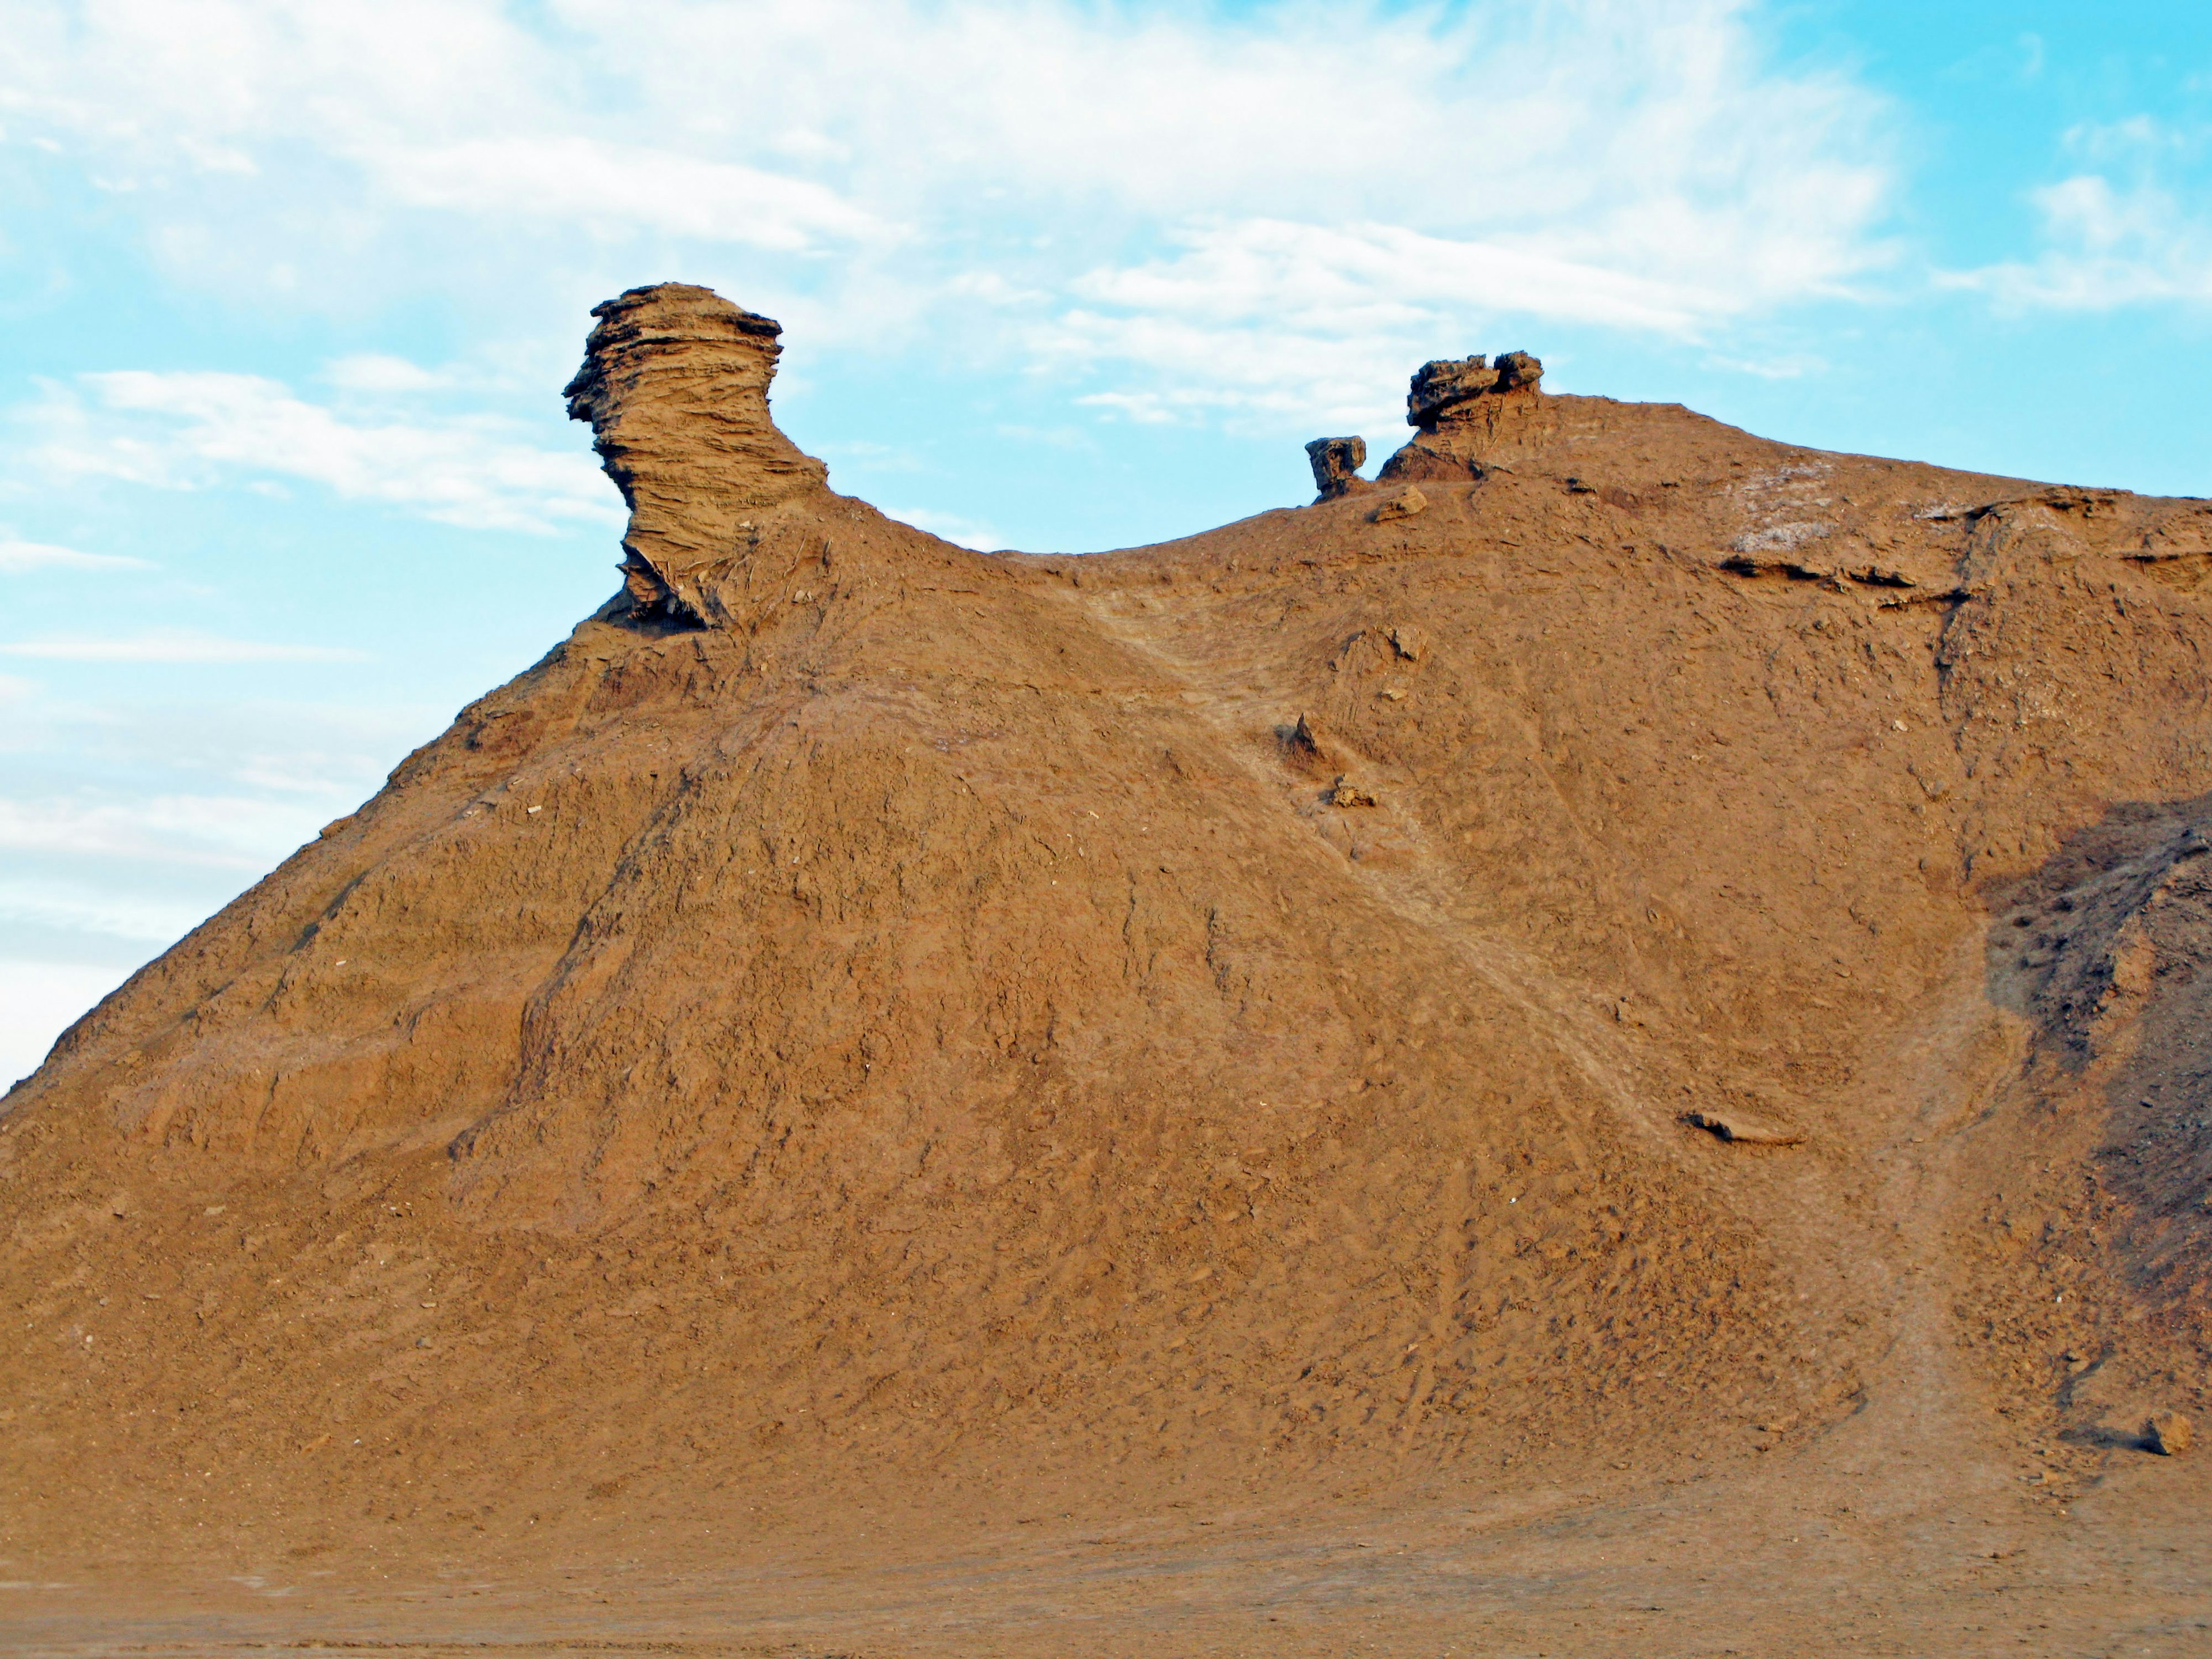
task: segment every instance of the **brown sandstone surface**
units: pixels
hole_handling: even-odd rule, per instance
[[[2201,1653],[2212,1648],[2212,1479],[2185,1425],[2212,1410],[2212,504],[2036,484],[1769,443],[1679,409],[1543,393],[1532,357],[1431,365],[1417,434],[1370,488],[1155,547],[1076,558],[969,553],[837,495],[768,416],[776,325],[674,284],[609,303],[569,394],[634,511],[617,598],[74,1029],[1,1114],[0,1640],[24,1653],[307,1650],[911,1655]]]

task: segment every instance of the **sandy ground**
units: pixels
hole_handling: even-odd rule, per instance
[[[385,1649],[409,1652],[938,1655],[1966,1655],[2197,1656],[2212,1647],[2212,1486],[2199,1462],[2123,1455],[2088,1489],[2063,1504],[2035,1495],[2018,1464],[1928,1431],[1901,1445],[1868,1425],[1801,1457],[1771,1457],[1756,1470],[1609,1496],[1601,1485],[1477,1497],[1430,1480],[1391,1504],[1331,1503],[1311,1513],[1170,1510],[1097,1532],[1049,1517],[1016,1526],[850,1516],[808,1536],[713,1542],[634,1539],[628,1557],[587,1549],[541,1565],[455,1560],[225,1571],[198,1584],[121,1586],[82,1572],[48,1581],[38,1564],[11,1563],[0,1641],[24,1656]]]

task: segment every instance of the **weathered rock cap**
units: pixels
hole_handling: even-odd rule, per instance
[[[1351,494],[1365,482],[1358,476],[1368,456],[1364,437],[1356,436],[1316,439],[1305,445],[1317,490],[1317,501],[1330,501]]]
[[[723,489],[761,505],[825,480],[824,465],[798,449],[775,425],[767,398],[780,351],[781,324],[738,307],[702,286],[672,283],[634,289],[595,307],[583,364],[564,390],[570,418],[590,422],[605,468],[636,512],[635,486],[655,471],[678,472],[696,483],[709,477]]]
[[[763,392],[775,371],[781,325],[772,319],[743,309],[700,285],[671,283],[635,288],[591,308],[596,324],[586,337],[585,362],[563,391],[570,418],[592,422],[595,429],[613,420],[654,370],[683,365],[696,346],[737,346],[735,381]]]
[[[1458,360],[1432,360],[1413,375],[1407,400],[1407,424],[1427,430],[1461,410],[1462,406],[1486,394],[1500,395],[1522,391],[1536,392],[1542,374],[1541,362],[1528,352],[1516,350],[1500,355],[1494,366],[1485,355]]]

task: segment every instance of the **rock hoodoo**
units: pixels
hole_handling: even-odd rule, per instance
[[[1306,445],[1319,501],[1333,501],[1354,492],[1366,483],[1358,474],[1365,463],[1367,452],[1364,438],[1358,436],[1316,439]]]
[[[1407,423],[1417,428],[1417,435],[1389,459],[1377,475],[1379,483],[1429,478],[1461,479],[1481,477],[1486,456],[1498,444],[1528,437],[1540,404],[1542,364],[1533,354],[1516,350],[1499,355],[1494,363],[1485,356],[1428,362],[1412,378],[1407,399]]]
[[[635,603],[648,613],[684,620],[698,614],[685,576],[744,551],[763,513],[823,488],[827,468],[799,450],[775,426],[767,396],[780,352],[780,324],[737,307],[706,289],[682,283],[634,289],[595,307],[584,363],[565,390],[570,417],[591,423],[596,450],[632,514],[623,541],[625,582]]]
[[[1425,364],[1413,377],[1407,399],[1407,424],[1429,431],[1463,411],[1463,406],[1478,398],[1537,391],[1543,370],[1540,362],[1529,353],[1516,350],[1500,355],[1494,367],[1484,355],[1460,360],[1436,360]]]

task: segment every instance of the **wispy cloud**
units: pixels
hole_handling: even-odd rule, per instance
[[[1847,290],[1889,257],[1879,231],[1893,185],[1881,100],[1845,75],[1775,60],[1746,0],[1505,0],[1480,6],[1279,3],[1237,9],[1051,0],[760,0],[739,7],[676,0],[569,0],[552,15],[483,0],[338,0],[283,10],[234,0],[112,11],[28,1],[0,52],[15,125],[66,140],[144,222],[164,268],[190,283],[296,310],[428,292],[508,327],[514,295],[554,298],[548,258],[584,289],[650,264],[723,279],[805,330],[810,343],[917,349],[962,337],[1020,341],[1040,368],[1085,362],[1106,404],[1182,417],[1250,419],[1315,395],[1341,403],[1349,375],[1401,380],[1408,343],[1452,343],[1515,319],[1568,320],[1680,338],[1755,311]],[[205,451],[229,429],[266,443],[243,405],[281,410],[297,438],[264,465],[465,523],[556,522],[594,498],[546,476],[471,495],[435,482],[438,440],[480,477],[486,459],[535,466],[491,440],[329,427],[280,388],[177,384],[164,394]],[[1265,357],[1322,352],[1319,371],[1262,372]],[[94,444],[92,454],[122,468],[137,453]]]
[[[353,648],[230,639],[177,632],[125,638],[68,638],[0,642],[0,655],[58,661],[185,665],[222,665],[369,661],[370,653]]]
[[[1088,393],[1083,401],[1151,422],[1220,416],[1354,421],[1385,418],[1407,365],[1432,354],[1441,341],[1496,350],[1519,346],[1521,340],[1467,340],[1474,327],[1571,318],[1667,334],[1688,334],[1711,316],[1715,299],[1691,287],[1492,242],[1453,241],[1379,224],[1331,229],[1270,219],[1187,232],[1177,253],[1138,264],[1088,270],[1070,284],[1081,303],[1037,325],[1030,337],[1042,361],[1143,370],[1140,387]]]
[[[1978,290],[2012,309],[2103,311],[2135,304],[2212,301],[2212,198],[2181,184],[2212,139],[2212,132],[2184,131],[2139,115],[2118,122],[2078,125],[2063,137],[2069,159],[2092,166],[2027,194],[2037,214],[2042,248],[2034,256],[1938,276],[1939,286]]]
[[[548,451],[520,440],[510,423],[482,415],[436,417],[344,410],[307,401],[281,382],[258,376],[220,372],[134,370],[85,374],[72,384],[50,386],[40,403],[18,414],[18,424],[36,434],[25,453],[27,464],[52,480],[104,477],[158,488],[202,489],[228,480],[292,478],[325,486],[343,498],[371,501],[466,527],[541,532],[578,522],[618,526],[623,516],[618,500],[589,453]],[[351,367],[354,386],[380,375],[386,387],[399,380],[393,359],[381,359],[366,374],[357,359]]]
[[[34,684],[0,679],[0,698],[10,705],[0,736],[10,760],[0,771],[0,1081],[11,1064],[26,1071],[62,1029],[134,966],[181,935],[369,791],[398,754],[436,726],[434,712],[387,702],[363,709],[288,700],[187,702],[169,699],[142,710],[55,702]]]
[[[342,391],[374,395],[402,395],[435,392],[449,389],[454,381],[452,374],[428,368],[406,359],[384,353],[358,353],[335,359],[325,365],[320,379]]]
[[[129,967],[0,958],[0,1090],[35,1069],[59,1034],[128,975]]]
[[[175,940],[206,918],[202,906],[161,897],[125,896],[92,886],[0,876],[0,920],[23,932],[36,930],[159,947]],[[15,854],[62,851],[74,858],[105,856],[222,871],[234,885],[240,877],[258,870],[262,860],[204,855],[203,848],[179,846],[147,830],[133,836],[112,833],[114,826],[98,825],[90,848],[58,846],[46,837],[19,841],[9,835],[10,811],[0,806],[0,848]]]
[[[62,545],[0,538],[0,574],[23,574],[41,570],[90,571],[153,568],[150,562],[131,556],[88,553]]]
[[[107,854],[215,866],[238,871],[257,871],[299,844],[315,808],[248,795],[171,794],[131,799],[0,799],[0,848],[65,853],[74,857]],[[29,902],[21,890],[10,888],[10,903]],[[167,920],[155,932],[168,930]]]
[[[639,228],[707,242],[729,242],[789,252],[811,251],[825,244],[884,239],[890,228],[824,185],[748,166],[702,158],[679,151],[619,144],[556,132],[471,140],[436,149],[378,148],[361,154],[380,188],[405,204],[517,218],[579,222],[618,234]]]
[[[1005,538],[988,524],[961,515],[920,507],[886,507],[885,514],[958,545],[988,552],[1006,546]]]

